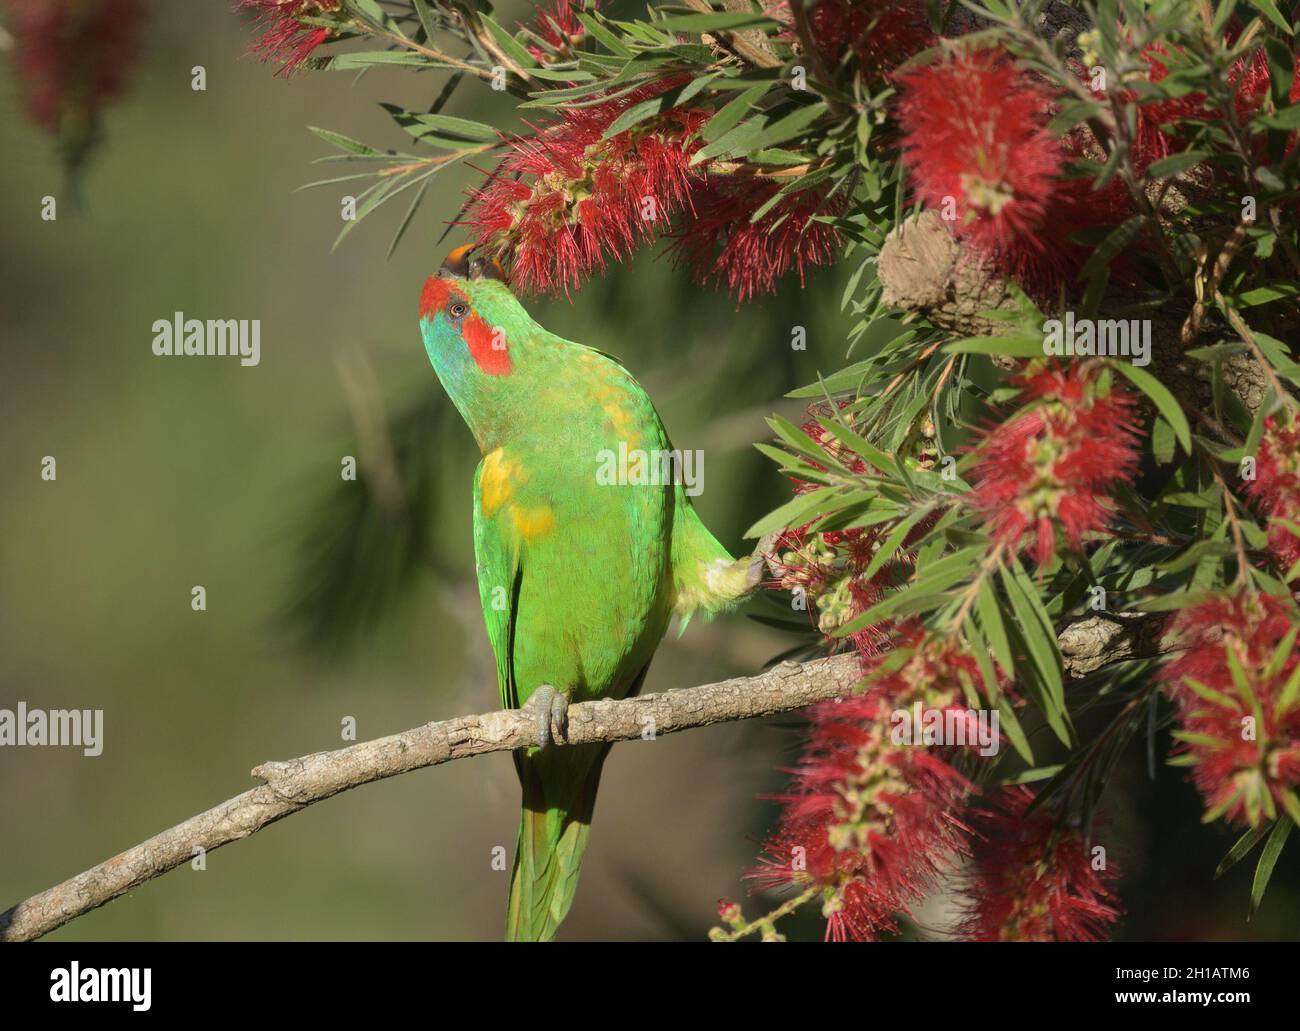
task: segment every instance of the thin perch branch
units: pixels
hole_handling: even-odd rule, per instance
[[[0,941],[31,941],[210,850],[243,838],[314,803],[363,784],[461,758],[537,745],[535,714],[520,710],[502,710],[426,724],[399,734],[286,761],[266,762],[250,772],[266,783],[226,801],[0,914]],[[861,678],[858,656],[851,653],[799,664],[786,662],[757,675],[627,699],[572,704],[565,744],[612,742],[653,737],[691,728],[785,712],[851,693]],[[1099,613],[1068,619],[1058,636],[1066,674],[1081,678],[1112,662],[1152,657],[1163,651],[1162,616]]]
[[[465,757],[537,745],[535,716],[522,710],[503,710],[430,723],[395,735],[286,761],[267,762],[250,771],[265,783],[203,812],[0,914],[0,941],[31,941],[190,860],[198,854],[247,837],[270,824],[343,791],[381,779]],[[686,729],[784,712],[849,693],[861,677],[857,655],[848,654],[801,664],[784,663],[758,675],[629,699],[577,703],[570,707],[566,744],[621,741],[667,734]]]

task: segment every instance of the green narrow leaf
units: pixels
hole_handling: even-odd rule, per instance
[[[876,552],[868,566],[861,575],[861,579],[868,581],[883,567],[885,563],[895,556],[909,533],[928,514],[928,509],[923,508],[914,512],[900,523]]]
[[[1173,429],[1178,440],[1187,454],[1192,452],[1190,427],[1180,406],[1168,389],[1153,375],[1144,369],[1125,362],[1111,360],[1107,363],[1126,377],[1154,403],[1157,409]]]
[[[768,148],[800,135],[815,121],[827,113],[827,106],[820,102],[803,106],[774,122],[763,131],[754,145],[754,149]]]
[[[1260,856],[1252,885],[1248,919],[1252,918],[1258,910],[1278,859],[1294,824],[1290,816],[1283,816],[1277,820]]]
[[[770,81],[757,84],[748,88],[729,101],[718,110],[700,132],[700,136],[707,144],[717,140],[736,126],[750,110],[772,87],[774,83]]]
[[[1148,175],[1154,178],[1160,178],[1176,175],[1200,163],[1209,156],[1209,152],[1201,150],[1188,150],[1153,162],[1148,169]]]
[[[602,138],[608,140],[639,123],[680,105],[695,94],[686,92],[692,86],[696,86],[698,92],[700,78],[689,83],[634,105],[621,113],[605,130]]]
[[[426,43],[432,40],[436,30],[428,0],[413,0],[413,6],[425,34]]]
[[[838,488],[823,488],[798,496],[766,515],[746,531],[745,538],[759,538],[767,533],[802,525],[814,518],[832,510],[869,499],[873,496],[872,492],[860,491],[843,492]]]
[[[531,53],[521,44],[505,29],[487,14],[480,12],[478,16],[501,48],[509,58],[522,68],[529,69],[537,68],[538,63]]]
[[[754,146],[767,123],[767,115],[760,113],[747,119],[694,154],[691,161],[693,166],[722,155],[733,153],[744,153]]]
[[[1008,675],[1013,674],[1015,669],[1013,656],[1002,617],[1002,611],[995,594],[991,582],[988,578],[984,578],[977,589],[975,607],[978,618],[984,633],[987,637],[997,660]]]
[[[1263,286],[1246,291],[1235,298],[1236,306],[1241,308],[1252,307],[1283,299],[1293,298],[1300,294],[1300,285],[1292,283],[1280,283]],[[1295,127],[1300,129],[1300,119]],[[1300,104],[1294,109],[1300,112]]]
[[[1078,276],[1079,280],[1086,280],[1098,272],[1101,267],[1109,265],[1112,260],[1142,233],[1147,223],[1147,216],[1137,214],[1110,232],[1085,263]]]
[[[1026,358],[1040,357],[1044,355],[1044,341],[1042,336],[1023,334],[1000,336],[984,336],[967,338],[945,345],[942,349],[945,354],[964,354],[1001,355]]]
[[[781,416],[772,416],[766,420],[767,424],[789,445],[797,452],[830,469],[848,475],[852,475],[848,469],[831,454],[815,442],[800,428]]]
[[[577,17],[591,35],[602,43],[611,53],[621,57],[633,57],[633,51],[622,43],[616,35],[606,28],[602,21],[589,12],[575,11]]]
[[[1290,37],[1293,33],[1293,29],[1286,19],[1279,10],[1274,0],[1248,0],[1248,2],[1286,35]]]
[[[1300,104],[1294,104],[1280,109],[1274,114],[1267,114],[1258,116],[1252,121],[1268,129],[1286,130],[1288,131],[1300,128]]]
[[[818,423],[856,454],[883,473],[889,474],[897,467],[892,457],[834,418],[824,419],[819,418]]]
[[[832,636],[839,637],[847,636],[874,625],[894,614],[913,614],[937,608],[949,599],[942,593],[967,576],[966,568],[947,568],[912,583],[902,590],[888,595],[881,601],[849,622],[838,627],[832,632]]]
[[[386,261],[391,258],[411,222],[416,211],[422,201],[430,183],[430,178],[426,178],[413,198],[390,243],[386,256]]]
[[[1173,460],[1175,443],[1175,439],[1172,429],[1165,419],[1157,417],[1154,422],[1151,437],[1151,447],[1153,456],[1158,464],[1167,465]]]
[[[353,71],[377,65],[393,65],[427,67],[451,67],[417,52],[380,50],[342,53],[319,59],[310,58],[304,63],[317,70],[346,71]]]
[[[370,22],[375,26],[392,33],[401,38],[405,37],[396,21],[382,8],[376,0],[347,0],[347,6],[364,19]]]
[[[500,139],[498,131],[491,126],[467,119],[441,114],[422,114],[408,111],[393,104],[380,104],[400,127],[414,138],[426,141],[431,139],[452,149],[466,149],[494,142]]]
[[[782,28],[780,23],[763,15],[740,12],[707,14],[689,14],[666,17],[653,23],[655,28],[675,32],[690,32],[694,33],[745,28],[756,28],[776,30]]]
[[[1017,561],[1014,573],[1004,566],[999,571],[1017,619],[1017,627],[1029,650],[1032,664],[1041,677],[1047,692],[1042,701],[1048,723],[1063,744],[1072,745],[1064,699],[1064,689],[1060,656],[1050,620],[1030,582],[1026,588],[1027,576]]]
[[[340,133],[314,126],[308,126],[309,130],[323,140],[347,152],[370,157],[382,157],[387,156],[382,152],[357,141]]]

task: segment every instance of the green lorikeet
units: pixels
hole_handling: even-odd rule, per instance
[[[509,897],[507,933],[512,940],[547,940],[555,934],[574,897],[601,770],[610,745],[561,746],[568,702],[636,695],[672,615],[712,614],[732,606],[758,585],[762,558],[734,560],[703,525],[681,483],[619,484],[600,472],[612,453],[653,456],[672,447],[650,398],[622,365],[597,350],[557,337],[533,321],[505,283],[499,264],[470,256],[470,246],[455,249],[422,289],[419,323],[427,353],[444,388],[471,431],[483,456],[474,479],[475,558],[483,613],[496,662],[501,705],[534,710],[543,745],[515,753],[524,805]]]

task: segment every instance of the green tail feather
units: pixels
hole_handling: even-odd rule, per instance
[[[546,941],[553,937],[567,914],[575,894],[601,772],[610,745],[555,746],[542,753],[516,754],[516,765],[523,790],[523,809],[510,892],[507,922],[507,939],[514,941]]]

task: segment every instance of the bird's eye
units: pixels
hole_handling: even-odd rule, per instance
[[[459,319],[464,317],[468,313],[468,308],[466,304],[459,302],[455,302],[449,308],[449,314],[454,319]]]

